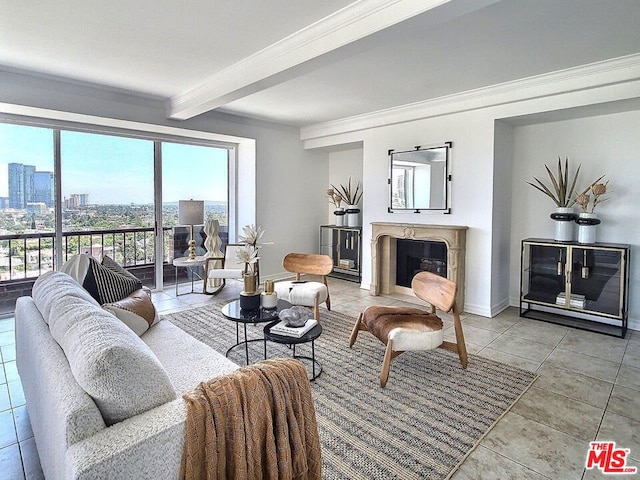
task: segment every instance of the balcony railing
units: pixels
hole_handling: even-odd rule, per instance
[[[106,254],[125,267],[153,265],[156,254],[153,228],[129,228],[125,229],[62,232],[63,261],[78,253],[87,253],[101,259]],[[55,269],[55,232],[35,233],[0,235],[0,284],[15,281],[33,280],[43,273]],[[173,257],[173,227],[164,227],[163,231],[164,243],[163,262],[170,262]]]

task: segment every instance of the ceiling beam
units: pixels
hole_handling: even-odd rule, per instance
[[[442,13],[436,24],[496,2],[496,0],[359,0],[234,64],[210,77],[204,82],[170,98],[167,105],[169,118],[180,120],[188,119],[295,77],[304,71],[304,65],[323,55],[415,16],[428,11],[436,12],[440,8]]]

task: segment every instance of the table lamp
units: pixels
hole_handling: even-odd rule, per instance
[[[190,226],[190,230],[189,253],[188,258],[193,260],[196,256],[196,252],[194,234],[194,225],[201,225],[204,221],[204,201],[190,199],[192,200],[179,200],[179,204],[178,221],[179,225],[186,225]]]

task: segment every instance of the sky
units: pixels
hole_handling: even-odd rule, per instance
[[[112,204],[148,204],[153,202],[153,141],[80,132],[62,131],[61,136],[62,184],[63,197],[68,197],[72,194],[89,194],[89,203]],[[163,143],[163,202],[175,202],[181,199],[191,199],[213,201],[227,201],[227,153],[226,149],[171,143]],[[42,128],[0,123],[0,197],[8,197],[8,180],[7,167],[10,162],[36,166],[36,171],[54,171],[53,130]]]

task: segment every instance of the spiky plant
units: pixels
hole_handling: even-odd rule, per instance
[[[340,195],[347,205],[357,205],[362,197],[362,191],[360,182],[358,182],[352,190],[351,177],[349,177],[348,182],[346,187],[342,184],[338,187],[331,185],[332,189]]]
[[[549,167],[545,164],[545,168],[551,181],[551,188],[535,177],[534,178],[537,184],[526,182],[553,200],[557,207],[571,207],[576,203],[575,188],[581,166],[579,165],[569,185],[569,175],[568,158],[565,158],[564,169],[560,157],[558,157],[557,174],[557,179]]]

